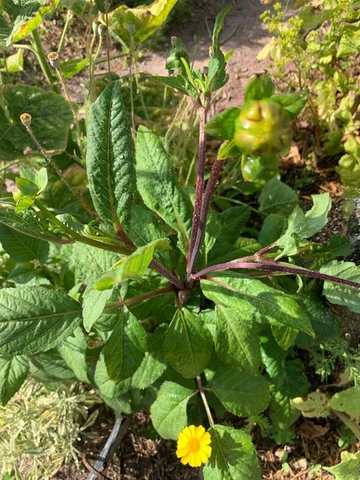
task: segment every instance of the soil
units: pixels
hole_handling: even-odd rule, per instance
[[[234,6],[226,21],[226,27],[220,37],[224,51],[235,50],[228,64],[229,81],[223,91],[216,99],[216,110],[241,105],[245,85],[252,74],[262,72],[268,65],[267,61],[256,61],[257,52],[270,40],[267,31],[258,17],[267,7],[258,0],[196,0],[193,7],[180,21],[173,25],[157,51],[146,51],[140,63],[140,70],[148,73],[166,75],[165,64],[170,43],[170,33],[182,39],[191,53],[194,46],[194,33],[201,37],[196,53],[195,67],[202,68],[207,60],[212,28],[217,13],[231,2]],[[295,427],[297,435],[294,445],[280,447],[270,440],[261,437],[260,432],[255,428],[253,435],[262,468],[262,479],[267,480],[312,480],[311,468],[317,464],[329,466],[340,462],[340,450],[337,444],[339,437],[339,425],[335,419],[329,418],[325,424],[318,424],[312,420],[299,420]],[[179,480],[202,479],[200,470],[182,466],[175,456],[176,442],[147,438],[151,421],[146,413],[136,413],[106,473],[98,478],[133,480]],[[304,178],[303,171],[306,166],[303,160],[306,150],[312,147],[307,144],[309,135],[305,124],[303,140],[294,145],[290,155],[283,160],[281,170],[290,185],[300,189],[302,198],[309,201],[311,194],[329,190],[333,198],[341,196],[342,188],[333,166],[319,162],[312,171],[310,182],[300,185]],[[91,435],[83,436],[78,446],[79,458],[85,457],[84,463],[64,465],[53,480],[85,480],[90,472],[84,465],[94,463],[109,435],[114,422],[113,414],[103,406],[103,412]],[[77,19],[72,24],[62,58],[69,59],[84,57],[87,53],[91,32],[84,21]],[[51,21],[46,22],[45,43],[47,52],[56,50],[64,19],[62,14],[56,14]],[[81,102],[86,94],[87,75],[79,74],[68,82],[71,98],[75,101]],[[111,69],[120,75],[128,74],[128,70],[121,58],[111,61]],[[29,64],[28,72],[39,81],[39,72],[35,64]],[[96,75],[105,75],[107,66],[105,61],[96,68]],[[118,47],[111,41],[110,57],[120,54]],[[316,479],[329,480],[334,477],[322,470]],[[286,464],[281,461],[286,450],[287,457]],[[356,445],[348,449],[356,452]],[[105,58],[105,49],[100,56]]]

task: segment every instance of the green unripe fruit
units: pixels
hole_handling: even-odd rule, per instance
[[[269,99],[255,100],[246,102],[235,121],[235,126],[234,143],[244,152],[260,156],[265,156],[277,154],[286,154],[290,148],[292,137],[290,118],[281,105],[276,102]]]

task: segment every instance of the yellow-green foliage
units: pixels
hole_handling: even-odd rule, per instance
[[[53,391],[49,391],[43,386],[32,381],[27,381],[16,396],[4,407],[0,407],[0,456],[1,474],[12,474],[16,479],[27,480],[47,480],[58,471],[62,464],[73,460],[77,463],[77,456],[78,452],[74,443],[80,438],[81,432],[91,425],[95,418],[97,412],[89,416],[88,409],[99,401],[94,392],[86,392],[83,388],[78,386],[66,387],[62,386]]]

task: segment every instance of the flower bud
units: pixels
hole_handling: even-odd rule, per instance
[[[20,115],[20,120],[22,124],[26,127],[30,127],[31,125],[32,120],[32,116],[28,113],[24,113]]]
[[[235,126],[234,143],[244,152],[260,156],[267,156],[276,154],[285,155],[290,148],[292,137],[290,118],[280,104],[270,99],[263,99],[261,100],[253,100],[246,102],[235,121]]]
[[[60,64],[60,58],[58,53],[56,52],[50,52],[47,56],[50,63],[52,67],[56,69],[59,68]]]

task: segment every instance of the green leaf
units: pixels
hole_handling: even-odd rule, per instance
[[[134,8],[130,8],[125,5],[121,5],[110,12],[108,16],[109,26],[110,32],[117,38],[118,38],[130,48],[133,42],[136,44],[141,43],[154,33],[166,20],[178,0],[155,0],[149,5],[142,5]]]
[[[103,353],[101,353],[99,359],[96,364],[94,379],[95,384],[101,395],[106,401],[109,399],[113,399],[117,397],[125,392],[129,391],[131,387],[131,377],[121,382],[116,382],[111,379],[108,374],[107,368],[105,362]],[[125,413],[131,413],[131,405],[128,405],[129,410],[123,409],[122,412]]]
[[[227,109],[213,117],[205,126],[205,131],[208,135],[224,140],[230,140],[233,138],[235,131],[235,121],[239,114],[242,109],[234,107]]]
[[[165,381],[160,388],[157,398],[150,408],[151,415],[153,426],[162,438],[175,440],[180,432],[187,424],[187,404],[191,397],[195,395],[197,391],[191,390],[173,382]]]
[[[138,248],[130,255],[124,257],[116,263],[115,268],[101,277],[95,284],[95,289],[102,290],[110,288],[116,283],[120,283],[129,279],[140,280],[145,273],[153,258],[156,250],[164,250],[169,248],[169,239],[160,239]]]
[[[23,67],[23,52],[25,52],[21,49],[18,49],[16,53],[8,56],[4,59],[4,62],[0,61],[1,70],[9,73],[13,73],[22,72],[24,68]],[[0,46],[1,44],[1,39],[0,41]],[[1,30],[1,25],[0,28]]]
[[[184,308],[177,311],[167,331],[164,343],[164,349],[168,363],[186,378],[193,378],[201,373],[206,367],[210,360],[213,349],[213,344],[211,334],[203,322],[200,316],[194,316],[188,309]]]
[[[214,376],[207,386],[219,399],[228,411],[239,416],[248,416],[260,414],[268,407],[270,395],[267,382],[262,376],[257,376],[252,373],[248,373],[236,368],[226,367],[217,368]]]
[[[340,392],[334,394],[330,401],[330,407],[335,410],[346,413],[352,417],[360,418],[360,390],[354,386]]]
[[[247,278],[241,278],[221,276],[216,276],[216,283],[212,281],[206,280],[201,280],[201,287],[204,295],[215,303],[237,310],[242,317],[251,320],[253,319],[260,322],[267,321],[274,325],[284,325],[304,332],[311,336],[315,336],[309,319],[304,310],[292,297],[288,296],[282,292],[268,286],[259,280]]]
[[[212,453],[203,470],[204,480],[261,480],[261,471],[255,448],[252,443],[250,436],[241,430],[237,430],[232,427],[228,427],[220,425],[216,425],[209,430],[212,441],[211,445],[212,449]]]
[[[88,122],[87,152],[86,156],[87,172],[89,183],[89,188],[94,205],[101,218],[110,223],[125,225],[129,222],[134,186],[134,152],[131,131],[121,94],[120,83],[117,81],[110,84],[100,95],[96,101],[91,107]]]
[[[35,136],[46,151],[52,154],[61,152],[66,149],[69,130],[73,117],[69,104],[63,97],[52,92],[46,92],[42,89],[21,84],[21,85],[5,85],[1,92],[0,121],[0,157],[4,160],[9,161],[23,158],[28,155],[23,154],[30,148],[32,154],[39,155],[38,149],[20,120],[20,115],[26,112],[32,116],[31,127]]]
[[[0,402],[4,407],[19,389],[27,377],[29,366],[28,360],[26,356],[16,356],[12,357],[0,357]]]
[[[244,90],[245,96],[245,101],[254,100],[260,100],[264,98],[268,98],[274,95],[275,88],[274,84],[271,79],[267,74],[256,74],[251,77],[246,85]]]
[[[74,331],[81,321],[81,305],[66,294],[61,292],[42,287],[24,287],[19,289],[11,288],[5,288],[0,291],[0,354],[19,355],[47,350],[58,345]]]
[[[60,69],[65,79],[67,79],[71,78],[75,75],[80,72],[84,69],[88,67],[90,62],[89,58],[82,58],[78,59],[73,59],[61,62],[60,67]]]
[[[163,349],[163,344],[167,328],[166,324],[162,326],[158,327],[154,333],[148,335],[148,350],[145,354],[145,356],[139,368],[134,374],[132,378],[132,388],[146,389],[162,376],[167,367],[165,359],[165,355]]]
[[[327,471],[335,475],[336,480],[354,480],[359,477],[360,469],[360,452],[353,454],[349,452],[341,452],[341,463],[332,467],[322,467]]]
[[[140,365],[145,355],[147,345],[146,334],[145,330],[139,323],[137,319],[130,313],[126,314],[124,313],[116,325],[109,339],[106,344],[104,351],[104,357],[107,369],[110,379],[116,382],[124,380],[133,375]]]
[[[228,158],[232,158],[241,156],[242,152],[241,151],[236,145],[234,140],[225,140],[220,146],[219,151],[218,149],[217,159],[220,160],[224,160]]]
[[[0,242],[7,253],[17,262],[27,262],[34,259],[38,260],[41,264],[45,264],[49,251],[49,244],[41,240],[22,234],[17,231],[9,228],[0,222]]]
[[[348,287],[344,285],[335,284],[327,281],[324,281],[323,293],[330,302],[335,304],[347,306],[352,312],[360,313],[359,289],[352,287]],[[360,283],[360,268],[351,262],[339,262],[335,260],[320,268],[320,272],[324,274],[335,276]]]
[[[47,224],[39,219],[33,210],[24,212],[21,214],[16,214],[14,210],[6,210],[0,211],[0,224],[5,225],[18,232],[25,235],[54,243],[61,243],[61,238],[49,232],[47,228]]]
[[[299,410],[304,417],[326,417],[331,413],[330,409],[329,400],[326,394],[319,392],[314,392],[303,398],[301,397],[297,397],[291,400],[291,405],[298,410]]]
[[[38,382],[45,383],[59,382],[64,383],[65,381],[68,385],[76,380],[76,378],[73,371],[69,368],[64,360],[56,349],[51,349],[45,352],[40,352],[35,355],[32,355],[30,359],[30,373]]]
[[[331,198],[329,193],[326,193],[318,195],[312,195],[313,205],[311,209],[306,212],[305,216],[307,224],[307,237],[313,236],[313,235],[321,230],[326,224],[328,215],[331,209]]]
[[[287,350],[294,345],[298,334],[298,330],[285,326],[278,326],[272,325],[271,328],[272,333],[277,343],[282,349]]]
[[[351,25],[343,25],[342,35],[340,41],[336,56],[338,58],[343,57],[349,55],[355,55],[359,52],[360,44],[360,21],[352,23]]]
[[[235,310],[217,305],[216,308],[217,318],[215,338],[215,350],[220,360],[225,364],[231,366],[238,366],[244,371],[250,373],[254,373],[258,370],[260,363],[260,347],[259,338],[253,324],[246,319],[242,318],[241,314]]]
[[[265,216],[271,213],[280,214],[286,216],[292,212],[299,200],[297,195],[291,188],[274,177],[264,187],[259,197],[260,209],[259,209]]]
[[[108,289],[103,291],[95,290],[93,284],[89,284],[85,290],[83,298],[83,324],[86,331],[90,332],[92,327],[96,321],[101,315],[105,307],[106,302],[109,300],[113,292],[113,289]]]
[[[69,336],[58,348],[59,352],[69,368],[73,371],[76,377],[82,382],[90,384],[88,373],[88,369],[86,359],[86,353],[88,340],[80,326],[73,332],[72,336]]]
[[[270,99],[280,104],[283,108],[288,114],[291,120],[294,120],[298,116],[305,106],[307,102],[307,94],[303,92],[296,93],[292,93],[272,96]]]
[[[106,272],[109,271],[119,258],[118,254],[77,242],[71,246],[70,262],[70,266],[75,269],[77,280],[86,284],[93,282],[97,277]]]
[[[276,214],[269,214],[265,219],[262,226],[258,239],[259,243],[263,246],[269,245],[275,242],[283,234],[287,227],[287,223],[284,217],[280,215]]]
[[[192,96],[196,97],[196,91],[184,76],[180,75],[174,76],[161,76],[155,75],[150,78],[180,92],[185,95],[191,94]]]
[[[137,134],[136,157],[137,184],[139,192],[143,200],[147,207],[156,213],[171,227],[180,234],[184,245],[188,244],[189,233],[191,226],[191,205],[189,200],[181,189],[177,183],[173,170],[171,161],[160,139],[147,128],[140,126]]]
[[[7,41],[7,47],[11,43],[15,43],[21,40],[27,36],[41,24],[44,16],[50,14],[59,4],[61,0],[51,0],[44,3],[39,2],[35,2],[31,0],[7,0],[1,3],[2,8],[8,15],[11,22],[11,32],[9,33],[9,37]]]

